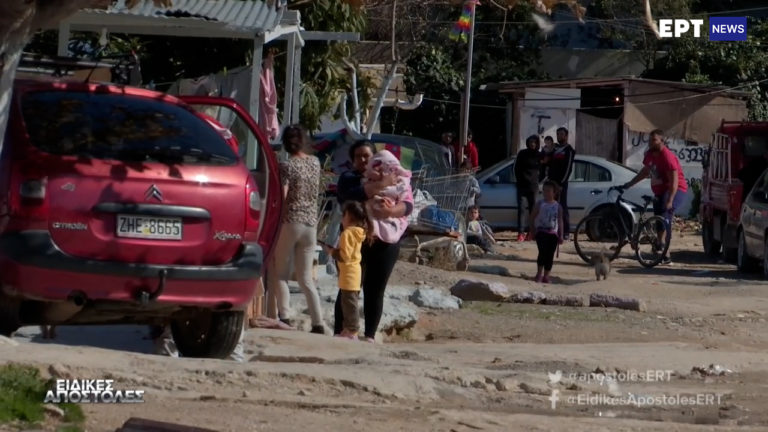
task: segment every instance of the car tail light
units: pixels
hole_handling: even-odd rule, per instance
[[[44,200],[46,195],[47,177],[42,179],[34,179],[23,181],[20,186],[19,190],[19,194],[22,199],[27,200]]]
[[[258,241],[259,224],[261,209],[261,197],[253,178],[249,177],[246,187],[246,221],[244,237],[245,241],[250,242],[254,242]]]
[[[38,178],[31,178],[16,174],[18,175],[13,176],[11,194],[11,208],[9,225],[8,229],[12,231],[16,230],[37,229],[47,229],[48,215],[49,214],[46,196],[48,181],[46,177]]]

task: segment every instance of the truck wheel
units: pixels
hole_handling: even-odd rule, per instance
[[[0,294],[0,335],[7,337],[11,337],[21,327],[20,312],[20,301],[16,299],[7,297],[6,295]]]
[[[234,350],[240,338],[244,323],[244,311],[232,311],[216,312],[206,311],[193,318],[174,320],[171,324],[172,335],[177,348],[182,357],[214,358],[226,359]]]
[[[707,256],[713,257],[717,257],[721,252],[722,243],[714,239],[714,231],[712,225],[705,225],[702,229],[702,238],[704,251]]]
[[[746,244],[745,235],[743,231],[744,230],[740,230],[738,239],[737,258],[737,267],[739,271],[743,273],[747,273],[751,272],[755,270],[755,260],[749,256],[748,250]]]

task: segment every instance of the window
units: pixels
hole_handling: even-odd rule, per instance
[[[45,152],[57,155],[116,160],[130,162],[149,162],[230,165],[237,162],[237,157],[222,136],[203,120],[182,107],[152,99],[115,94],[98,94],[82,92],[45,91],[24,94],[22,101],[22,112],[32,145]]]
[[[610,171],[607,169],[589,162],[579,161],[575,161],[573,167],[572,173],[569,182],[610,182],[612,178]]]
[[[760,157],[764,155],[768,150],[768,136],[745,136],[744,139],[744,155],[747,157]]]
[[[499,184],[512,184],[516,183],[516,178],[514,174],[514,162],[496,172],[492,177],[499,177]],[[490,178],[484,183],[489,183]]]

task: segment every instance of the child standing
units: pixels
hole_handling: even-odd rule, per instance
[[[530,236],[536,239],[538,250],[536,282],[549,283],[549,277],[553,264],[556,251],[559,245],[563,243],[563,210],[557,199],[559,187],[554,181],[547,180],[543,186],[543,199],[537,202],[531,218],[534,222],[530,229]]]
[[[336,260],[339,272],[338,279],[339,292],[335,307],[335,321],[342,324],[334,327],[343,329],[338,336],[356,339],[359,331],[359,308],[358,304],[362,281],[361,258],[361,248],[364,242],[371,234],[370,226],[364,205],[355,201],[348,201],[344,203],[342,214],[342,224],[343,230],[340,236],[337,249],[324,245],[326,252]]]

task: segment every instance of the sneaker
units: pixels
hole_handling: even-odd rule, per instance
[[[362,341],[370,343],[375,343],[375,339],[374,338],[366,337],[365,337]]]
[[[311,327],[310,333],[317,334],[325,335],[325,327],[322,325],[315,325]]]
[[[527,238],[526,234],[524,233],[520,233],[519,235],[518,233],[517,241],[520,242],[525,242]]]
[[[541,283],[548,284],[550,283],[550,280],[548,276],[543,276],[541,280]]]
[[[669,256],[665,256],[664,258],[663,256],[661,263],[659,264],[666,265],[671,265],[672,263],[671,259]]]
[[[543,278],[544,277],[540,274],[537,274],[535,278],[535,282],[540,283],[542,282]]]
[[[279,321],[286,325],[290,327],[293,327],[293,324],[292,320],[285,318],[279,318]]]
[[[336,337],[346,338],[352,340],[358,340],[358,335],[354,332],[348,332],[344,330]]]

